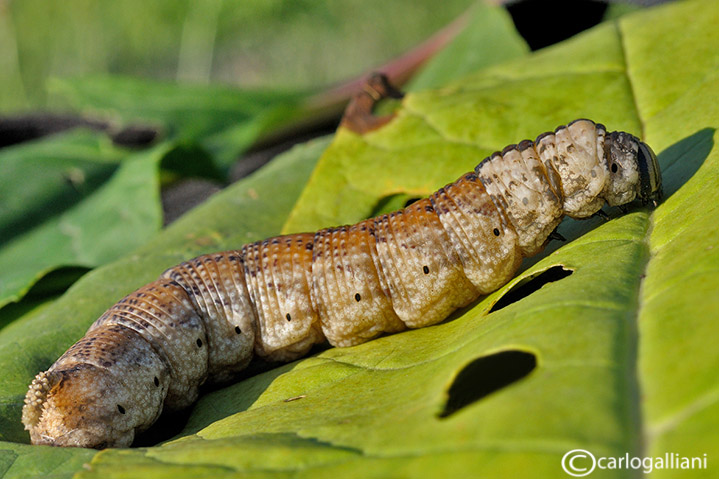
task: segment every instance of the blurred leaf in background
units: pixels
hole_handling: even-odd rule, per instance
[[[471,0],[448,0],[439,8],[428,0],[402,0],[391,2],[372,0],[299,1],[273,0],[250,2],[235,0],[176,0],[105,2],[78,0],[70,2],[55,0],[0,1],[0,58],[4,59],[3,74],[0,78],[0,112],[53,106],[45,90],[47,78],[85,75],[118,74],[205,84],[210,82],[252,88],[290,90],[315,90],[365,73],[367,69],[385,62],[411,48],[451,21],[472,4]]]
[[[113,146],[105,136],[88,132],[74,132],[67,134],[0,150],[0,231],[0,307],[11,301],[17,301],[44,275],[58,267],[78,266],[91,268],[112,260],[144,243],[154,235],[161,224],[161,212],[158,199],[159,163],[168,145],[158,147],[132,155]]]

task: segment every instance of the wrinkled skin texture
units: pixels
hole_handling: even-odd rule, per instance
[[[129,446],[136,433],[149,427],[165,409],[182,409],[196,400],[198,387],[206,381],[225,381],[247,365],[254,355],[273,361],[289,361],[304,355],[314,344],[327,340],[334,346],[352,346],[386,333],[435,324],[481,295],[494,291],[512,278],[523,258],[540,252],[564,216],[584,219],[593,215],[605,204],[619,207],[636,199],[656,205],[661,196],[661,178],[655,155],[648,146],[626,132],[610,132],[588,120],[578,120],[531,141],[525,140],[490,156],[468,174],[405,209],[348,226],[273,238],[244,246],[241,250],[205,255],[167,270],[160,279],[123,298],[92,325],[87,335],[31,383],[22,416],[34,444],[104,448]]]

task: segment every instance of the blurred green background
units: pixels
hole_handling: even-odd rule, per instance
[[[446,0],[439,7],[435,1],[399,0],[388,2],[373,0],[274,0],[252,1],[224,0],[174,0],[103,2],[88,0],[0,0],[0,112],[63,107],[62,101],[52,95],[52,78],[104,74],[118,74],[199,84],[214,83],[266,89],[301,89],[324,86],[356,76],[412,47],[449,22],[472,4],[470,0]]]

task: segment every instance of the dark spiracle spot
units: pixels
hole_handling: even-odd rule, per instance
[[[524,351],[516,350],[508,350],[475,359],[461,369],[449,387],[447,401],[439,417],[445,418],[493,393],[514,383],[525,377],[535,369],[537,363],[535,355]]]
[[[612,173],[616,173],[618,171],[618,167],[616,163],[614,163],[611,165],[611,169]]]
[[[235,326],[235,331],[237,334],[241,334],[242,332],[240,327],[239,326]]]
[[[500,232],[499,229],[495,228],[493,230],[493,234],[496,236],[500,236]]]
[[[154,383],[156,387],[159,387],[160,386],[160,382],[158,378],[158,377],[155,376],[154,379]]]
[[[291,321],[291,317],[290,313],[287,313],[286,316],[287,321]]]
[[[429,267],[425,265],[424,267],[423,265],[423,273],[426,274],[424,275],[429,274]]]
[[[354,297],[357,302],[359,302],[361,299],[361,295],[358,293],[356,293]]]
[[[203,343],[201,339],[199,337],[196,341],[196,343],[198,347],[202,347]]]
[[[495,303],[490,310],[489,313],[499,310],[528,296],[542,288],[545,285],[552,282],[558,281],[571,275],[573,271],[558,265],[549,268],[538,275],[516,284]]]
[[[118,404],[117,407],[117,408],[120,413],[121,414],[125,414],[126,412],[123,406],[122,406]]]

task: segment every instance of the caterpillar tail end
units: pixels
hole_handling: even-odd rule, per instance
[[[30,434],[31,442],[36,445],[45,445],[65,447],[83,447],[100,449],[113,446],[118,447],[129,446],[134,438],[134,431],[116,427],[109,421],[105,421],[102,414],[98,414],[102,402],[87,385],[100,384],[106,386],[102,373],[96,368],[82,366],[60,371],[52,369],[37,375],[31,384],[25,398],[22,414],[22,422]]]
[[[22,412],[22,421],[26,430],[30,431],[32,436],[40,421],[49,393],[53,386],[59,382],[59,375],[51,371],[46,371],[37,374],[30,386],[24,400],[24,404]]]

